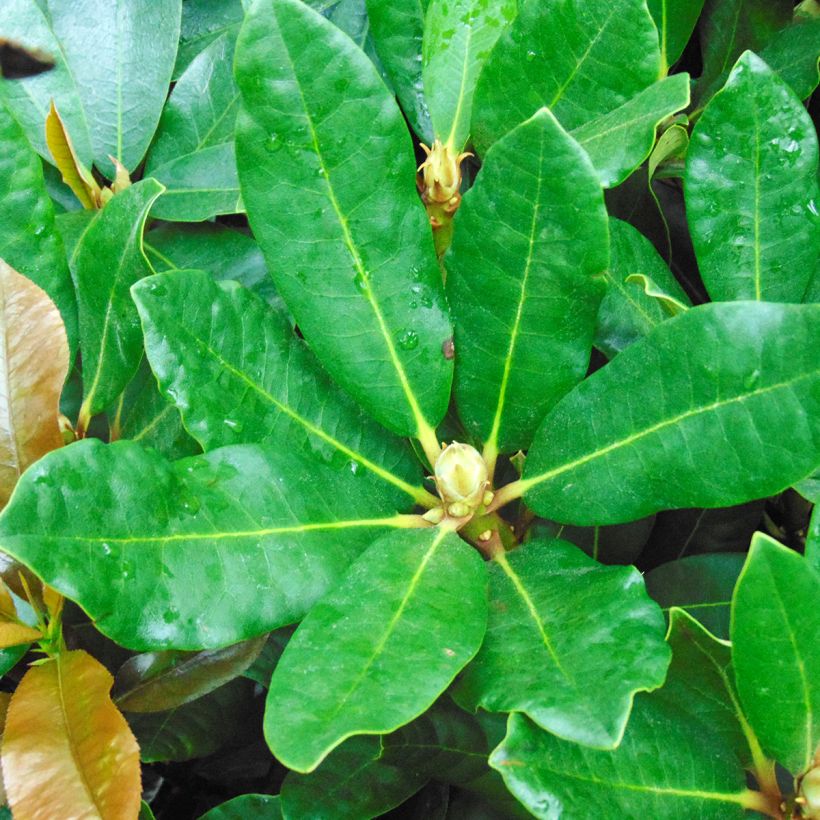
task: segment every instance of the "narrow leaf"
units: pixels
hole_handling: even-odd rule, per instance
[[[3,778],[14,817],[137,817],[140,804],[140,771],[138,746],[125,720],[110,700],[109,693],[114,679],[103,666],[84,651],[62,652],[47,663],[29,669],[17,687],[9,705],[2,747]]]
[[[64,182],[71,189],[84,208],[93,209],[100,206],[100,187],[90,172],[78,158],[73,146],[71,138],[52,100],[50,109],[45,122],[47,146]]]
[[[760,739],[764,751],[794,773],[801,773],[808,768],[820,740],[820,657],[817,652],[817,637],[820,632],[820,611],[817,606],[820,595],[820,576],[803,557],[759,532],[753,539],[747,562],[738,581],[732,605],[731,637],[738,692],[748,719]]]
[[[339,586],[311,610],[288,645],[272,676],[265,716],[265,736],[275,756],[289,768],[305,773],[314,770],[330,751],[351,735],[389,733],[424,712],[479,649],[486,625],[486,583],[483,565],[477,553],[452,533],[438,528],[398,533],[379,539],[352,567]]]
[[[812,120],[792,90],[755,55],[746,51],[739,60],[722,90],[712,99],[695,127],[687,157],[686,180],[687,215],[701,275],[712,300],[754,299],[775,302],[799,302],[820,265],[820,190],[818,186],[818,141]]]
[[[684,507],[723,507],[778,493],[809,473],[820,460],[820,376],[815,353],[820,341],[820,307],[747,302],[701,305],[659,325],[648,337],[634,344],[568,394],[543,421],[528,456],[521,484],[527,503],[542,516],[568,523],[616,523],[635,519],[661,509]]]
[[[237,156],[243,195],[251,222],[277,286],[314,351],[333,377],[380,421],[396,433],[421,437],[430,451],[435,449],[433,428],[447,408],[452,366],[441,347],[452,334],[426,213],[415,191],[415,163],[404,119],[371,63],[344,34],[298,0],[261,0],[248,14],[236,49],[236,71],[243,102],[237,126]],[[330,66],[336,80],[329,84],[321,67]]]

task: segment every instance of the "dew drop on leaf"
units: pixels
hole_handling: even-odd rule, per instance
[[[406,329],[398,333],[397,339],[399,346],[404,350],[413,350],[419,345],[419,339],[417,333],[411,329]]]

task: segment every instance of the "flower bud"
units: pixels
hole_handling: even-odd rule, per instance
[[[807,772],[801,780],[800,791],[798,800],[801,805],[802,817],[812,820],[820,820],[820,764]]]
[[[443,144],[436,139],[431,148],[421,143],[422,149],[426,152],[427,158],[418,169],[422,174],[420,186],[425,203],[435,203],[448,206],[454,212],[460,202],[460,195],[459,191],[462,178],[460,167],[464,159],[472,154],[466,153],[456,154],[449,145]]]
[[[439,456],[435,465],[435,480],[439,494],[448,507],[448,511],[455,517],[461,517],[471,514],[483,501],[488,483],[488,473],[485,461],[476,449],[469,445],[456,442],[452,442]]]

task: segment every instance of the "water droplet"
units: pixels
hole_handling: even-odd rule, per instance
[[[413,350],[419,345],[419,339],[417,333],[411,329],[406,329],[397,333],[397,340],[400,347],[404,350]]]
[[[34,231],[34,235],[36,236],[40,236],[45,232],[46,228],[44,224],[40,223],[35,227]]]
[[[529,50],[526,53],[526,58],[527,62],[532,62],[535,58],[537,56],[535,51]]]
[[[243,422],[231,419],[225,419],[224,424],[237,434],[242,432],[243,426]]]
[[[820,213],[814,200],[810,200],[808,204],[808,209],[812,214],[816,216],[820,216]]]
[[[264,146],[266,151],[273,153],[281,149],[283,144],[276,133],[271,133],[265,141]]]
[[[182,498],[180,506],[183,512],[189,515],[195,515],[199,510],[201,505],[199,500],[196,496],[190,495]]]
[[[359,467],[359,463],[355,461],[351,461],[349,462],[349,466],[350,472],[354,475],[356,475],[358,471]]]
[[[361,272],[357,272],[353,280],[355,287],[362,293],[367,293],[369,289],[368,284],[366,279]]]
[[[761,370],[755,369],[744,378],[743,384],[745,389],[750,390],[756,388],[760,380]]]
[[[148,285],[150,293],[155,296],[160,297],[164,296],[166,293],[166,287],[162,284],[156,281],[155,282],[153,278],[149,278],[149,285]]]
[[[111,545],[107,543],[103,543],[101,546],[101,549],[104,556],[111,556],[113,552]]]

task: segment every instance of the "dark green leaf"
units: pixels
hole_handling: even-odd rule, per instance
[[[694,617],[719,638],[728,640],[731,598],[734,587],[746,557],[739,553],[717,553],[709,555],[698,555],[663,564],[645,575],[648,593],[667,611],[672,607],[679,607]]]
[[[155,452],[125,441],[109,445],[88,439],[47,455],[26,472],[0,519],[0,545],[55,588],[82,605],[101,631],[125,646],[139,650],[161,648],[195,649],[225,646],[298,620],[344,572],[351,560],[385,528],[401,524],[379,485],[364,474],[354,475],[346,461],[333,465],[278,448],[249,445],[226,448],[170,464]]]
[[[56,229],[54,209],[45,189],[41,163],[13,116],[3,104],[0,97],[0,211],[3,215],[0,221],[0,258],[31,280],[46,292],[59,310],[65,325],[72,357],[77,345],[77,306],[62,241]],[[4,13],[0,11],[0,31]]]
[[[663,323],[573,390],[549,414],[537,432],[520,487],[528,504],[542,516],[574,524],[604,524],[633,520],[664,508],[729,506],[780,492],[810,472],[820,460],[820,377],[815,352],[820,344],[820,307],[747,302],[701,305]]]
[[[242,0],[184,0],[182,8],[180,39],[173,76],[174,81],[179,79],[193,60],[214,41],[224,34],[236,36],[244,16]]]
[[[808,563],[814,566],[815,570],[820,574],[820,506],[815,501],[815,507],[811,517],[810,524],[806,538],[806,550],[805,554]]]
[[[355,472],[360,468],[383,481],[395,506],[408,505],[407,495],[420,500],[426,495],[420,485],[419,466],[406,444],[385,432],[331,382],[290,327],[286,317],[234,283],[217,284],[203,271],[176,272],[156,275],[134,289],[134,298],[144,323],[147,354],[163,392],[179,407],[188,428],[207,451],[226,444],[267,441],[286,449],[306,452]]]
[[[704,0],[648,0],[648,6],[659,31],[662,67],[664,72],[670,67],[675,64],[680,57],[694,29],[704,4]]]
[[[262,794],[246,794],[234,798],[212,809],[201,816],[198,820],[277,820],[283,816],[281,810],[280,799],[278,795],[274,796]]]
[[[628,565],[633,564],[641,553],[653,529],[656,517],[650,516],[639,520],[618,525],[583,527],[561,525],[554,522],[539,522],[528,529],[528,538],[544,537],[549,539],[560,538],[577,546],[594,559],[602,564]]]
[[[131,285],[152,272],[142,250],[142,233],[151,207],[163,188],[153,180],[149,179],[132,186],[112,199],[89,226],[76,247],[72,269],[78,293],[80,340],[82,349],[84,394],[80,423],[85,429],[89,418],[113,402],[135,374],[142,354],[142,339],[138,315],[129,293]]]
[[[479,555],[451,532],[438,528],[397,533],[381,538],[354,563],[344,580],[312,609],[288,645],[272,676],[265,717],[265,734],[273,753],[287,767],[304,773],[314,770],[330,751],[351,735],[391,732],[424,712],[477,652],[486,628],[486,579]]]
[[[687,157],[686,180],[687,213],[701,276],[712,300],[752,299],[781,302],[800,302],[813,276],[820,268],[820,190],[818,186],[818,142],[812,120],[790,88],[753,53],[745,52],[733,69],[723,90],[714,96],[695,127]]]
[[[799,22],[778,31],[760,53],[761,58],[788,84],[801,100],[808,99],[817,86],[820,76],[818,72],[818,62],[820,58],[820,19],[812,19]]]
[[[626,0],[616,3],[605,0],[558,0],[546,4],[538,0],[525,0],[515,21],[500,38],[479,79],[475,94],[472,128],[473,139],[481,155],[497,139],[543,106],[548,107],[567,130],[572,130],[619,107],[661,77],[658,35],[644,0]]]
[[[663,683],[670,655],[665,643],[663,619],[658,607],[648,598],[639,573],[633,568],[602,566],[565,541],[532,541],[506,555],[499,553],[490,569],[490,613],[486,637],[479,653],[466,670],[456,689],[459,701],[474,708],[480,706],[491,711],[523,712],[543,728],[568,740],[598,748],[614,748],[620,742],[636,691],[655,689]]]
[[[801,773],[808,768],[820,740],[820,656],[817,651],[817,637],[820,633],[820,576],[804,558],[759,532],[753,539],[747,562],[738,581],[732,605],[731,637],[738,692],[749,722],[755,731],[765,752],[794,773]]]
[[[414,159],[403,117],[369,60],[334,27],[298,0],[261,0],[247,17],[237,47],[237,78],[244,104],[237,123],[238,163],[245,204],[276,284],[312,348],[337,381],[392,431],[421,438],[430,452],[437,448],[432,428],[446,411],[452,367],[441,346],[452,335],[427,217],[416,193]]]
[[[588,367],[597,313],[603,293],[602,276],[609,262],[607,218],[601,188],[586,155],[545,108],[497,142],[488,153],[475,185],[467,194],[457,216],[457,228],[447,260],[448,294],[454,313],[456,360],[455,394],[460,416],[470,432],[487,442],[487,453],[512,452],[528,446],[543,414],[584,377]]]
[[[264,688],[268,688],[273,671],[294,631],[295,626],[287,626],[276,630],[268,634],[266,642],[259,655],[253,663],[242,673],[245,677],[256,682]]]

